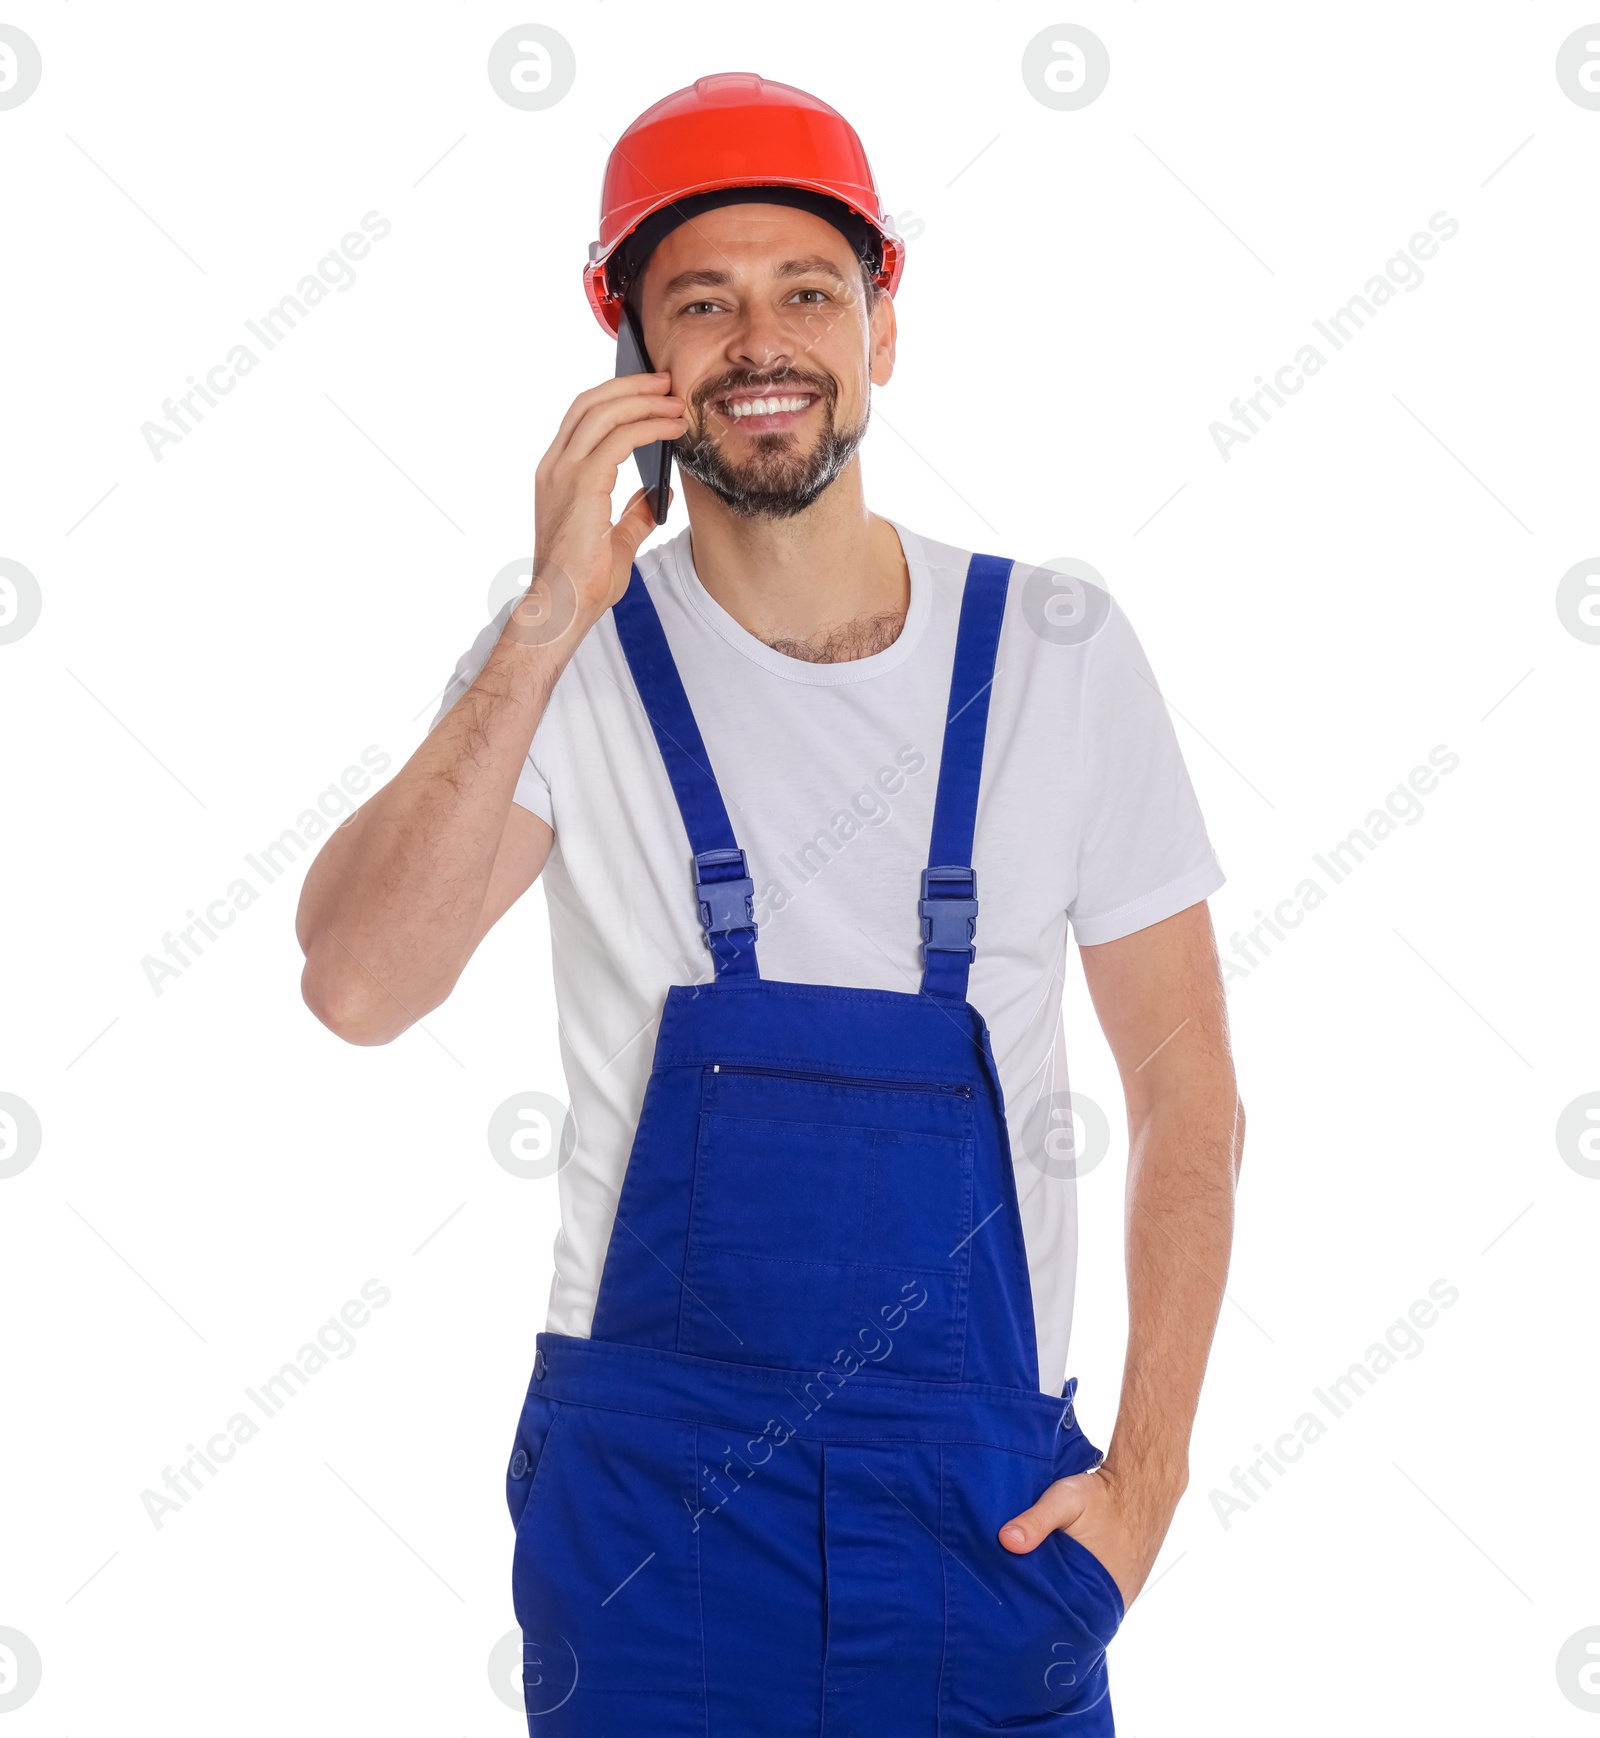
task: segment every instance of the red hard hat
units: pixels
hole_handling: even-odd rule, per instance
[[[614,337],[621,325],[622,297],[607,284],[606,264],[621,242],[650,215],[691,195],[732,187],[774,186],[804,190],[836,199],[862,218],[881,239],[881,265],[873,280],[892,295],[903,272],[904,246],[880,203],[864,148],[853,127],[833,108],[802,90],[748,73],[723,73],[702,78],[656,103],[633,122],[610,153],[603,183],[599,240],[591,244],[584,274],[585,293],[604,329]]]

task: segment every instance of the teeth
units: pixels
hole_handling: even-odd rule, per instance
[[[808,396],[795,397],[778,397],[732,402],[727,406],[728,414],[735,418],[802,410],[809,402]]]

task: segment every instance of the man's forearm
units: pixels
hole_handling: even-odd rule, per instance
[[[1130,1328],[1119,1409],[1104,1469],[1122,1488],[1129,1520],[1159,1541],[1187,1482],[1189,1441],[1201,1386],[1222,1299],[1232,1239],[1234,1192],[1243,1134],[1243,1118],[1230,1073],[1201,1091],[1196,1083],[1149,1108],[1131,1130],[1126,1233]]]
[[[306,1001],[333,1029],[357,1042],[385,1042],[445,998],[469,955],[521,767],[556,680],[582,634],[571,630],[555,645],[525,645],[514,616],[472,685],[390,782],[329,838],[307,876],[297,917],[297,933],[307,957],[302,983]]]

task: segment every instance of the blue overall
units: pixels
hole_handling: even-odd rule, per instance
[[[1058,1478],[1101,1462],[1073,1417],[1074,1378],[1055,1400],[1040,1392],[1030,1284],[1000,1088],[984,1019],[965,998],[978,916],[971,853],[990,692],[1011,563],[975,554],[966,579],[920,912],[925,969],[919,994],[767,981],[758,972],[752,884],[654,606],[636,569],[613,618],[687,828],[714,982],[669,989],[588,1338],[541,1333],[509,1469],[514,1605],[524,1636],[524,1690],[530,1733],[591,1738],[955,1738],[998,1731],[1112,1734],[1104,1650],[1124,1616],[1117,1585],[1089,1549],[1057,1530],[1029,1555],[1008,1553],[996,1533]]]

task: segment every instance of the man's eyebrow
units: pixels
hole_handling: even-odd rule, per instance
[[[844,285],[846,281],[833,262],[823,256],[809,256],[804,258],[786,261],[776,269],[775,275],[779,277],[796,277],[819,273],[830,276],[835,282]]]
[[[722,288],[732,283],[732,275],[724,270],[713,268],[695,268],[680,273],[666,283],[660,292],[661,299],[670,299],[690,287]],[[783,262],[775,268],[774,276],[781,279],[801,277],[815,273],[824,274],[843,287],[848,284],[833,262],[823,256],[808,256]]]
[[[721,287],[731,282],[731,274],[723,270],[708,268],[697,268],[681,272],[663,286],[660,295],[662,299],[669,299],[688,287]]]

